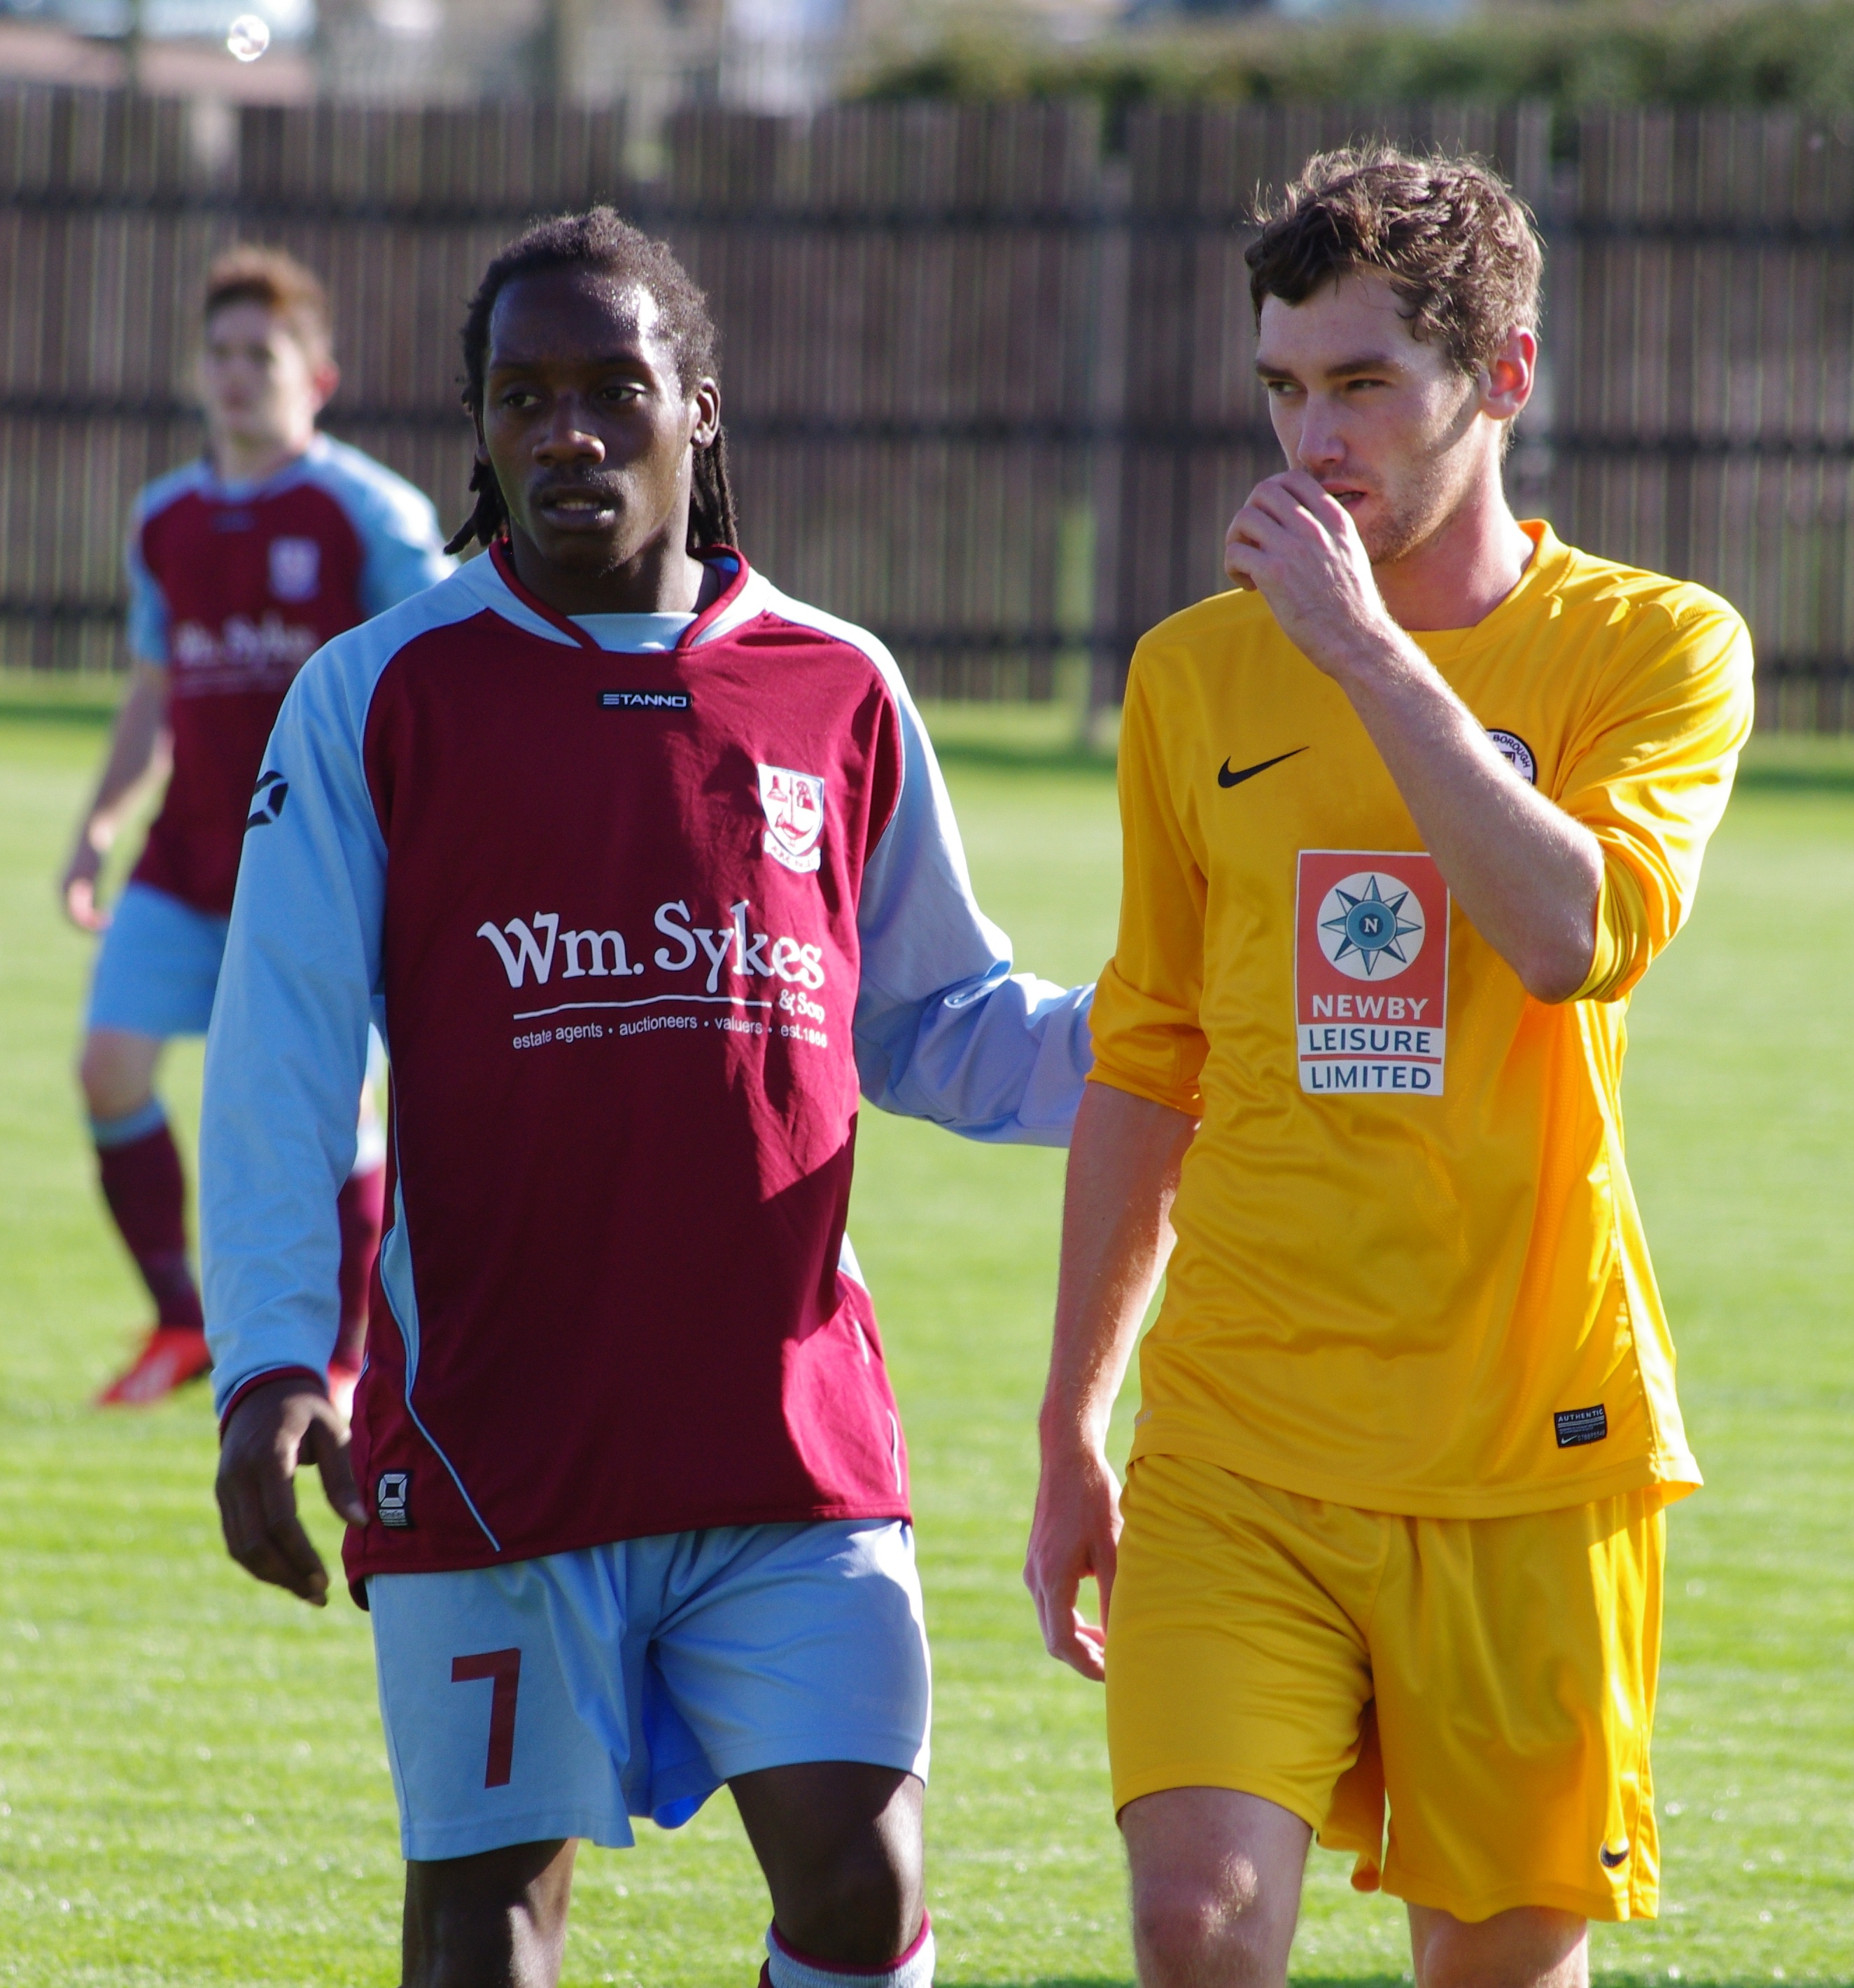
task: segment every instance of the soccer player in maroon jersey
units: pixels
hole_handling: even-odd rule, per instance
[[[100,1397],[105,1403],[150,1403],[206,1371],[210,1359],[187,1247],[182,1167],[153,1081],[167,1040],[207,1029],[241,847],[264,745],[290,681],[310,654],[331,636],[441,579],[450,570],[429,501],[377,462],[317,434],[316,418],[338,384],[325,292],[312,273],[281,251],[246,245],[218,257],[207,276],[200,385],[208,439],[205,455],[150,485],[137,499],[128,553],[131,678],[101,779],[61,884],[68,914],[81,928],[102,935],[79,1070],[106,1201],[155,1303],[157,1320],[133,1362]],[[336,1395],[350,1396],[360,1364],[382,1212],[384,1144],[370,1101],[354,1171],[339,1188],[342,1331],[329,1364]],[[144,850],[112,916],[98,905],[96,881],[123,814],[159,757],[164,738],[171,745],[171,778]]]
[[[930,1689],[901,1431],[873,1306],[846,1232],[858,1095],[978,1138],[1064,1143],[1088,1066],[1087,995],[1013,974],[1008,940],[978,911],[933,751],[894,662],[873,637],[778,593],[737,551],[706,303],[669,250],[602,210],[539,225],[494,261],[465,323],[466,400],[478,427],[474,559],[446,583],[328,645],[292,688],[265,755],[271,806],[253,811],[208,1054],[201,1165],[208,1307],[224,1435],[218,1495],[228,1549],[255,1575],[320,1604],[328,1577],[295,1513],[292,1473],[311,1459],[349,1527],[346,1577],[373,1618],[383,1718],[407,1860],[406,1988],[539,1987],[558,1979],[576,1841],[628,1844],[634,1814],[674,1827],[727,1783],[772,1891],[769,1988],[926,1988],[934,1966],[920,1865]],[[334,1333],[333,1209],[370,1018],[393,1053],[393,1182],[351,1445],[323,1383]]]

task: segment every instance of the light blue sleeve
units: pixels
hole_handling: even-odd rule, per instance
[[[900,719],[904,766],[897,809],[866,867],[858,918],[863,970],[853,1033],[863,1092],[882,1109],[924,1118],[975,1140],[1065,1146],[1092,1057],[1087,1020],[1092,986],[1065,989],[1029,974],[1014,974],[1011,942],[977,905],[950,799],[926,730],[893,663],[880,656]]]
[[[125,554],[127,590],[125,632],[128,648],[137,660],[164,665],[171,661],[169,644],[170,610],[164,591],[148,567],[141,549],[140,518],[139,513],[130,529]]]
[[[208,1042],[200,1146],[200,1195],[207,1325],[218,1407],[255,1375],[286,1367],[325,1368],[337,1336],[339,1241],[336,1199],[356,1156],[357,1101],[367,1062],[369,1019],[377,1019],[387,854],[365,779],[362,750],[367,705],[380,669],[363,627],[312,657],[288,693],[268,747],[252,807]]]
[[[336,489],[362,543],[363,561],[360,583],[360,604],[367,617],[378,615],[447,577],[454,570],[454,562],[443,552],[444,535],[431,501],[415,486],[358,450],[336,443],[327,448],[326,475],[329,486]]]

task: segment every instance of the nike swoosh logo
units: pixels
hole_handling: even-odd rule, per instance
[[[1605,1868],[1611,1869],[1618,1868],[1626,1861],[1629,1854],[1629,1845],[1625,1841],[1621,1849],[1613,1852],[1606,1844],[1599,1845],[1599,1859]]]
[[[1232,771],[1227,757],[1217,775],[1218,786],[1225,789],[1231,788],[1309,749],[1303,747],[1296,749],[1236,771]]]

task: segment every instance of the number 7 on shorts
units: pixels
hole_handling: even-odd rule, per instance
[[[485,1782],[485,1787],[506,1786],[511,1780],[521,1661],[521,1649],[516,1648],[454,1658],[451,1669],[452,1683],[491,1679],[492,1685]]]

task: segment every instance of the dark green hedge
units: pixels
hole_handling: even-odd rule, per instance
[[[1368,19],[1315,25],[1237,22],[1225,30],[1117,40],[1071,50],[970,30],[876,70],[856,93],[875,100],[1097,96],[1116,113],[1143,100],[1206,98],[1236,101],[1540,100],[1566,110],[1643,103],[1854,110],[1854,0],[1753,0],[1753,4],[1633,9],[1612,5],[1490,6],[1485,12],[1445,29]]]

